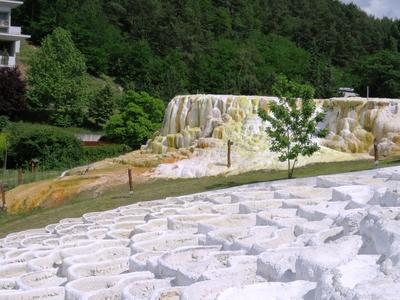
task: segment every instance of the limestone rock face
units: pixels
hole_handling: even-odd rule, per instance
[[[260,136],[264,135],[265,125],[259,117],[257,113],[259,109],[268,110],[268,104],[272,101],[277,101],[277,97],[217,95],[189,95],[185,96],[178,96],[171,100],[166,111],[162,130],[160,135],[161,139],[154,140],[153,143],[160,143],[165,146],[164,150],[171,148],[180,148],[194,146],[199,137],[206,138],[211,137],[221,139],[247,138],[252,137],[261,141]],[[400,144],[400,123],[399,100],[385,99],[343,98],[334,98],[323,100],[317,100],[318,107],[326,112],[325,121],[319,126],[329,130],[329,136],[320,143],[338,151],[357,153],[365,153],[370,151],[374,138],[377,138],[380,143],[379,150],[382,155],[386,155],[391,151],[398,148],[397,144]]]
[[[400,134],[400,114],[399,110],[400,100],[386,99],[345,98],[334,98],[327,100],[319,101],[321,108],[325,110],[327,114],[324,123],[319,125],[328,129],[329,133],[328,138],[321,143],[335,150],[355,153],[368,152],[373,153],[373,142],[375,137],[379,143],[378,149],[381,155],[386,156],[393,150],[399,150]]]
[[[227,172],[226,167],[226,149],[228,140],[233,141],[233,164],[230,172],[241,172],[263,168],[276,169],[285,168],[278,161],[275,154],[269,152],[269,141],[265,131],[268,124],[257,115],[260,109],[268,112],[269,103],[279,100],[275,97],[220,95],[187,95],[174,97],[169,104],[165,113],[164,122],[160,134],[147,143],[145,148],[154,153],[160,154],[182,148],[190,148],[193,154],[192,158],[182,162],[178,162],[170,166],[160,166],[156,171],[156,176],[167,177],[192,177],[216,175]],[[328,129],[329,133],[327,137],[318,141],[324,149],[310,159],[301,158],[300,165],[317,162],[352,160],[356,158],[366,158],[373,154],[373,143],[375,138],[379,141],[378,149],[380,157],[387,156],[394,151],[400,151],[400,117],[399,106],[400,100],[353,98],[333,98],[322,100],[316,100],[318,109],[326,112],[326,118],[318,127]]]
[[[233,138],[235,131],[240,136],[253,137],[262,134],[263,124],[262,120],[257,115],[259,108],[266,109],[269,101],[276,101],[275,97],[243,96],[215,95],[189,95],[187,96],[178,96],[171,100],[166,110],[162,129],[159,137],[152,140],[151,145],[152,151],[166,151],[170,148],[187,148],[191,146],[196,146],[199,138],[214,138],[222,140],[226,138]]]

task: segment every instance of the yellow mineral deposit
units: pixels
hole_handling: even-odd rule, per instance
[[[258,110],[262,109],[268,112],[268,103],[278,100],[274,97],[219,95],[188,95],[175,97],[168,105],[161,134],[152,143],[161,144],[165,146],[155,148],[158,152],[162,149],[166,151],[171,148],[182,148],[194,146],[199,138],[214,138],[224,140],[237,138],[236,143],[246,144],[250,141],[253,146],[257,142],[265,142],[264,133],[265,126],[257,115]],[[399,101],[388,99],[340,98],[317,100],[318,107],[326,112],[325,121],[320,125],[330,129],[327,139],[321,140],[321,144],[335,150],[352,153],[365,153],[369,151],[375,137],[381,142],[381,148],[390,146],[395,150],[400,138],[400,116],[398,112]]]
[[[323,107],[327,110],[327,115],[323,125],[328,128],[330,133],[326,139],[322,141],[322,144],[333,149],[346,152],[357,153],[371,152],[374,137],[379,141],[379,151],[384,155],[399,150],[400,121],[399,106],[400,100],[383,99],[343,98],[335,98],[333,99],[325,100]]]
[[[259,118],[257,112],[261,109],[268,112],[268,104],[272,101],[278,101],[275,97],[219,95],[186,95],[176,97],[169,103],[160,136],[156,140],[148,142],[150,146],[146,148],[152,150],[152,143],[157,143],[157,154],[161,148],[165,153],[173,148],[194,148],[194,155],[189,160],[179,161],[172,165],[160,165],[155,172],[158,177],[193,177],[240,172],[264,168],[285,168],[286,166],[278,162],[275,154],[268,152],[268,138],[265,132],[267,124]],[[317,100],[318,109],[326,111],[325,121],[318,125],[329,130],[327,138],[319,140],[322,150],[311,158],[302,158],[298,164],[302,165],[308,163],[326,161],[341,161],[366,158],[371,151],[374,138],[378,138],[380,155],[384,156],[399,149],[400,133],[400,122],[398,111],[398,100],[382,99],[342,98],[335,98],[323,100]],[[234,163],[231,169],[222,168],[227,140],[232,140],[234,144]],[[186,134],[190,131],[196,131],[196,136]]]

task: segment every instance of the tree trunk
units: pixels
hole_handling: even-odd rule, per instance
[[[291,168],[290,175],[289,179],[290,177],[290,179],[293,178],[293,177],[295,166],[297,162],[297,158],[296,158],[293,163]]]
[[[6,175],[7,163],[7,158],[8,154],[7,145],[6,145],[4,153],[3,171],[3,175],[4,179]]]

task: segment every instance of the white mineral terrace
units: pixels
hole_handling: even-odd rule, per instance
[[[268,122],[263,122],[258,115],[258,110],[264,110],[268,115],[269,111],[268,104],[278,100],[274,97],[253,96],[215,95],[186,95],[173,98],[166,109],[163,126],[159,134],[151,139],[144,148],[154,153],[164,153],[178,149],[190,149],[192,154],[190,158],[172,163],[162,164],[156,168],[154,176],[172,178],[212,176],[228,173],[232,174],[261,169],[284,169],[287,165],[279,162],[276,154],[269,152],[269,139],[265,132]],[[373,154],[373,142],[376,137],[378,144],[378,151],[380,156],[386,156],[395,151],[400,151],[400,100],[392,99],[337,98],[317,100],[317,108],[326,112],[325,120],[319,126],[328,130],[327,138],[318,140],[323,149],[311,157],[300,157],[298,164],[303,165],[319,162],[344,161],[365,158]],[[232,154],[232,165],[230,169],[226,168],[226,149],[228,140],[233,141]]]
[[[102,299],[201,300],[330,299],[400,299],[400,167],[377,170],[294,180],[255,184],[199,194],[135,204],[110,211],[89,213],[80,218],[66,219],[41,229],[34,229],[9,235],[0,241],[0,300],[61,299]]]

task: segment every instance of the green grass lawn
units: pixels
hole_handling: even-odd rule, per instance
[[[95,198],[88,195],[82,195],[64,205],[57,208],[49,209],[39,209],[32,212],[19,215],[0,215],[0,236],[2,237],[9,233],[34,228],[43,227],[51,223],[55,223],[64,218],[73,217],[79,217],[83,214],[89,212],[107,210],[141,201],[161,199],[167,197],[176,196],[207,191],[210,190],[226,188],[246,184],[275,180],[286,179],[286,171],[255,171],[238,175],[226,177],[221,176],[196,179],[182,179],[166,180],[162,179],[154,180],[135,186],[135,190],[133,196],[128,196],[128,186],[117,187]],[[361,160],[359,161],[328,163],[319,163],[300,168],[296,170],[295,174],[296,178],[338,173],[373,169],[373,160]],[[386,167],[400,165],[400,157],[395,157],[381,162],[380,167]]]

